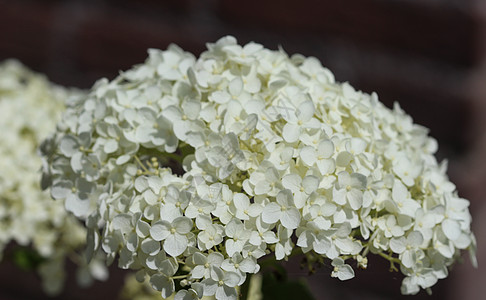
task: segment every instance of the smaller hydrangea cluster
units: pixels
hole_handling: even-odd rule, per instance
[[[136,270],[140,282],[149,275],[151,285],[166,298],[175,293],[176,300],[214,296],[218,299],[237,299],[237,287],[244,283],[248,275],[259,272],[258,259],[274,255],[277,260],[286,259],[294,253],[303,252],[309,261],[328,262],[334,267],[331,276],[344,280],[354,277],[355,271],[348,261],[355,260],[360,268],[367,268],[367,255],[372,253],[386,258],[405,275],[401,292],[410,295],[431,287],[440,279],[447,277],[448,268],[465,248],[474,251],[475,243],[467,200],[458,197],[455,187],[446,177],[446,164],[438,164],[433,155],[438,144],[396,104],[392,111],[379,102],[377,95],[358,92],[348,84],[335,82],[333,74],[316,59],[269,50],[256,43],[241,46],[230,36],[213,43],[198,59],[173,45],[164,51],[150,49],[146,62],[123,73],[111,82],[105,79],[98,81],[87,96],[71,102],[55,134],[44,142],[45,180],[54,199],[66,200],[66,208],[87,223],[89,250],[93,254],[101,247],[112,263],[117,256],[119,267]]]
[[[69,94],[78,93],[50,84],[45,77],[32,72],[17,61],[10,60],[0,63],[0,129],[2,136],[0,147],[0,257],[1,258],[5,247],[12,241],[22,246],[30,247],[43,259],[37,269],[42,278],[45,291],[50,294],[56,294],[61,290],[64,280],[64,261],[67,256],[75,257],[77,251],[82,251],[85,243],[86,229],[78,220],[67,213],[62,201],[53,201],[47,192],[42,191],[40,187],[40,177],[41,160],[37,153],[37,149],[41,142],[54,128],[64,109],[64,103]],[[85,283],[89,282],[92,275],[102,278],[106,276],[105,267],[98,261],[88,266],[79,255],[79,279]]]

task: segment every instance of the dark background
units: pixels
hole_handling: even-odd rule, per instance
[[[228,34],[235,36],[240,44],[254,41],[272,49],[282,46],[289,54],[298,53],[319,58],[335,75],[338,81],[347,81],[356,88],[368,92],[376,91],[384,103],[390,107],[395,100],[413,117],[415,122],[429,127],[440,146],[438,158],[449,158],[449,176],[457,185],[461,196],[470,199],[474,230],[478,239],[480,269],[473,269],[466,254],[464,263],[456,265],[448,278],[434,286],[432,297],[423,292],[413,299],[480,299],[486,292],[486,275],[482,263],[485,257],[486,207],[484,198],[486,193],[486,27],[486,1],[476,0],[343,0],[339,1],[317,0],[255,0],[235,1],[213,0],[98,0],[94,1],[68,0],[0,0],[0,59],[17,58],[29,67],[48,76],[50,80],[63,85],[88,88],[100,77],[114,78],[119,72],[145,60],[147,48],[165,48],[172,42],[197,55],[205,50],[205,44]],[[329,278],[330,268],[325,268],[307,279],[317,299],[406,299],[399,292],[401,277],[395,273],[389,273],[387,264],[379,260],[369,262],[369,270],[359,272],[354,280],[343,282]],[[0,299],[44,299],[35,276],[18,270],[4,261],[0,266]],[[59,299],[112,299],[118,292],[123,276],[118,271],[107,284],[97,284],[90,290],[79,290],[72,281]],[[295,263],[289,268],[291,277],[306,276]]]

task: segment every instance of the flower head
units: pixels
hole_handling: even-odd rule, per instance
[[[244,283],[246,274],[259,272],[258,258],[273,251],[277,260],[288,258],[294,248],[301,248],[306,255],[318,255],[332,260],[332,276],[345,280],[354,277],[354,270],[344,261],[355,258],[364,267],[369,253],[378,253],[399,265],[406,276],[403,292],[415,293],[419,287],[427,288],[443,273],[433,272],[425,278],[418,276],[424,270],[433,269],[429,255],[441,256],[444,265],[451,266],[461,249],[475,247],[466,200],[460,199],[433,155],[436,142],[396,105],[392,111],[380,103],[376,94],[367,94],[356,90],[348,84],[335,82],[333,75],[314,58],[290,57],[282,51],[271,51],[254,42],[242,47],[230,36],[213,43],[198,59],[174,46],[165,51],[151,49],[147,61],[123,73],[112,81],[99,80],[87,96],[71,103],[53,138],[46,142],[44,173],[56,198],[69,198],[68,210],[87,222],[91,236],[98,237],[89,243],[94,250],[99,242],[112,260],[118,254],[125,268],[138,269],[152,277],[153,286],[165,296],[174,291],[175,280],[185,280],[185,288],[176,294],[178,299],[215,295],[217,299],[236,299],[235,287]],[[125,216],[123,226],[117,226],[119,215]]]

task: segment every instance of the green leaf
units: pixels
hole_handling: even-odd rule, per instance
[[[14,263],[20,268],[25,271],[31,271],[37,269],[37,268],[45,259],[41,256],[35,251],[31,249],[27,248],[21,248],[14,250],[12,257]]]
[[[263,283],[262,285],[263,299],[268,300],[281,300],[288,299],[311,300],[315,299],[309,289],[306,283],[303,279],[299,280],[290,280],[286,277],[285,272],[265,272],[263,275]]]

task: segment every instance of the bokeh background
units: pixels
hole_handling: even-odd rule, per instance
[[[439,281],[430,297],[424,291],[413,299],[482,299],[486,293],[486,160],[486,0],[343,0],[339,1],[317,0],[248,0],[242,1],[214,0],[0,0],[0,59],[17,58],[29,67],[48,76],[50,80],[63,85],[88,89],[100,77],[114,78],[119,72],[145,60],[147,48],[165,48],[172,42],[197,55],[205,49],[205,43],[212,42],[225,35],[234,35],[241,44],[254,41],[272,49],[282,46],[289,54],[299,53],[319,58],[335,75],[338,81],[347,81],[356,88],[368,92],[377,91],[381,101],[390,107],[396,100],[417,122],[430,128],[430,134],[440,142],[439,159],[449,158],[449,177],[457,184],[461,196],[470,199],[474,231],[478,240],[479,269],[473,269],[465,252],[463,263],[456,265],[447,279]],[[330,268],[323,268],[311,277],[299,269],[298,261],[288,265],[289,273],[292,278],[305,277],[316,299],[409,299],[399,293],[401,278],[397,273],[388,273],[388,264],[379,259],[370,261],[369,270],[357,272],[357,278],[345,283],[329,278]],[[0,300],[47,299],[41,292],[39,280],[35,275],[19,270],[8,261],[0,263]],[[98,283],[86,291],[77,287],[71,277],[63,294],[54,299],[115,299],[125,274],[112,268],[112,276],[108,283]]]

